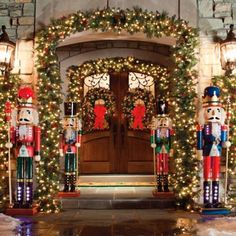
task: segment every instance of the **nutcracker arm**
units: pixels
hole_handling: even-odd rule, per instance
[[[35,148],[34,153],[36,155],[40,155],[41,139],[41,131],[40,127],[35,126],[34,128],[35,132],[35,146],[34,150]]]
[[[155,134],[156,133],[155,130],[151,129],[151,134],[150,138],[151,146],[152,148],[156,148]]]
[[[203,137],[202,126],[198,124],[197,127],[197,150],[202,150],[203,146]]]

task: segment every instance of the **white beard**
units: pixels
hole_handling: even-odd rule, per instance
[[[20,125],[19,128],[19,136],[22,137],[23,135],[23,137],[27,135],[27,126],[25,125]]]
[[[217,123],[212,123],[212,135],[218,140],[220,140],[221,134],[221,125]]]

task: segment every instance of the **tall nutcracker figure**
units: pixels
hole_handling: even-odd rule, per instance
[[[12,122],[10,131],[11,141],[16,150],[17,162],[17,176],[16,197],[16,201],[14,204],[14,208],[31,208],[33,201],[33,161],[40,161],[40,136],[41,130],[38,124],[39,120],[37,110],[33,103],[34,93],[31,87],[25,86],[27,87],[20,88],[18,92],[18,97],[19,101],[18,106],[12,113]]]
[[[82,126],[81,121],[77,116],[77,103],[71,102],[65,102],[64,105],[64,112],[65,114],[63,128],[64,129],[63,134],[61,138],[61,142],[60,155],[65,158],[64,166],[65,172],[64,188],[63,192],[75,192],[77,178],[78,160],[78,148],[79,148],[81,144]]]
[[[199,113],[197,129],[197,147],[199,159],[203,157],[203,176],[204,180],[203,185],[203,199],[205,208],[217,208],[223,206],[219,201],[219,189],[220,167],[220,162],[222,151],[222,147],[229,147],[230,143],[227,139],[227,133],[228,127],[224,124],[226,116],[226,114],[220,102],[220,88],[213,86],[205,87],[203,99],[203,104],[201,109]]]
[[[157,117],[154,117],[152,122],[151,129],[151,147],[155,150],[154,153],[155,157],[154,158],[154,166],[155,164],[154,171],[156,172],[157,190],[159,192],[169,192],[168,176],[169,168],[169,158],[172,154],[171,143],[171,138],[173,134],[172,123],[171,119],[170,118],[167,113],[168,113],[168,105],[166,101],[159,100],[157,104]]]

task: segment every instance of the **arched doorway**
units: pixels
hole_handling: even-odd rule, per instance
[[[86,13],[81,12],[53,21],[51,25],[39,32],[37,42],[37,67],[39,75],[38,84],[39,93],[38,98],[40,105],[40,119],[42,122],[43,143],[42,160],[38,168],[40,175],[37,176],[38,180],[38,191],[41,208],[45,206],[47,210],[51,205],[55,206],[55,202],[46,197],[50,191],[51,194],[58,192],[59,138],[57,135],[60,123],[61,84],[61,79],[59,73],[59,67],[56,52],[56,48],[60,41],[75,33],[89,30],[96,31],[111,31],[119,34],[123,30],[130,34],[141,32],[148,37],[159,38],[166,36],[170,36],[176,39],[176,43],[172,48],[172,52],[175,69],[172,72],[169,78],[174,88],[171,95],[175,100],[173,103],[173,109],[176,114],[174,121],[176,125],[176,140],[175,144],[176,148],[175,164],[177,169],[174,185],[180,201],[188,202],[192,202],[197,193],[197,187],[198,181],[196,177],[198,172],[197,163],[194,151],[194,121],[195,109],[194,104],[195,90],[192,69],[196,62],[194,50],[196,46],[196,31],[193,29],[183,20],[168,16],[164,13],[143,11],[142,9],[127,10],[105,9]]]
[[[107,173],[108,174],[132,174],[136,173],[149,174],[153,173],[152,153],[152,149],[150,148],[149,127],[152,118],[155,113],[155,97],[164,97],[168,95],[167,91],[162,86],[168,88],[168,80],[162,80],[169,75],[166,68],[144,61],[139,60],[132,57],[126,58],[107,58],[86,62],[78,66],[72,66],[68,68],[67,73],[69,81],[69,90],[68,99],[75,101],[83,101],[83,120],[84,134],[82,139],[83,141],[81,150],[80,169],[81,174]],[[95,100],[100,98],[105,99],[106,90],[111,91],[114,98],[114,113],[107,121],[107,126],[100,130],[94,129],[94,112]],[[145,110],[142,127],[135,127],[134,122],[133,110],[138,99],[144,102]],[[104,105],[109,109],[111,101]],[[102,86],[104,90],[99,90]]]

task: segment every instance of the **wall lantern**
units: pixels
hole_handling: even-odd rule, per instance
[[[234,26],[235,25],[230,25],[230,29],[225,40],[221,42],[220,46],[221,54],[221,61],[222,69],[226,71],[226,75],[230,75],[232,72],[236,67],[236,40],[234,32],[233,34]]]
[[[10,41],[7,33],[6,32],[6,28],[3,24],[2,29],[2,34],[0,34],[0,71],[2,75],[4,75],[10,71],[13,67],[14,63],[14,57],[15,43],[14,43]]]

